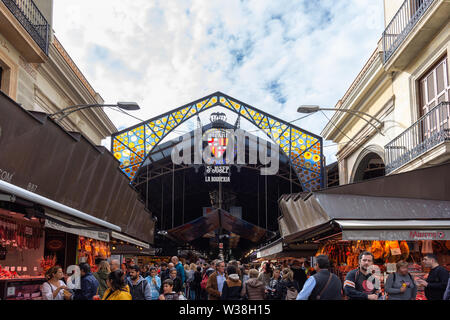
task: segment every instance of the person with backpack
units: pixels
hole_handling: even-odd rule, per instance
[[[373,260],[374,258],[372,253],[367,251],[361,252],[358,258],[359,264],[359,268],[353,270],[348,273],[344,282],[344,291],[345,295],[349,297],[350,300],[378,300],[379,294],[379,288],[376,288],[375,283],[375,278],[370,279],[372,276],[368,269],[373,265]]]
[[[342,282],[337,276],[328,270],[330,266],[328,256],[324,255],[320,255],[316,257],[316,261],[314,267],[317,272],[306,281],[303,288],[297,296],[296,300],[342,300]]]
[[[140,269],[137,265],[129,266],[129,271],[130,275],[127,279],[126,283],[130,289],[130,293],[134,301],[135,300],[152,300],[151,295],[151,291],[150,286],[147,281],[140,274]]]
[[[263,282],[259,280],[258,281],[259,271],[256,269],[250,269],[249,272],[249,280],[246,281],[242,286],[241,296],[245,300],[264,300],[265,298],[265,286]]]
[[[415,284],[414,278],[409,274],[408,269],[408,263],[404,261],[399,261],[397,264],[397,271],[391,274],[387,279],[385,285],[385,291],[388,295],[388,300],[415,300],[417,293],[417,287]]]
[[[98,290],[97,294],[101,297],[103,297],[104,293],[108,288],[107,283],[107,279],[110,272],[111,272],[109,263],[105,260],[102,260],[99,264],[99,266],[97,272],[93,273],[94,276],[97,280],[99,284]]]
[[[286,268],[282,270],[281,279],[278,283],[276,289],[275,296],[274,294],[274,299],[279,300],[296,300],[298,294],[300,290],[297,282],[293,278],[293,273],[290,268]]]
[[[227,279],[224,284],[221,296],[221,300],[240,300],[240,296],[242,289],[242,283],[237,272],[236,266],[230,265],[227,268],[226,275],[227,273]]]

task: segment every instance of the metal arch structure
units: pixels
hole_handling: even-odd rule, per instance
[[[288,156],[291,165],[301,184],[304,191],[309,192],[324,188],[323,143],[322,137],[311,133],[296,126],[233,98],[221,92],[217,92],[170,111],[112,135],[111,144],[111,149],[114,156],[120,163],[120,168],[132,182],[137,172],[149,154],[170,132],[189,119],[206,110],[219,106],[231,111],[246,119],[263,131]]]

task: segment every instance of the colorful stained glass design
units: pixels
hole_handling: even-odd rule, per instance
[[[127,176],[132,180],[145,158],[162,139],[176,127],[193,116],[215,106],[221,106],[240,115],[258,127],[281,148],[289,158],[305,191],[319,190],[323,185],[322,150],[322,139],[290,124],[285,122],[218,92],[214,94],[155,118],[137,126],[113,135],[112,146],[114,155],[121,163],[120,167]]]

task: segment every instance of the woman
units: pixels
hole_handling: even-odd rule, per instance
[[[150,286],[151,296],[151,300],[158,300],[161,287],[161,280],[159,276],[157,274],[157,270],[155,267],[151,267],[150,270],[150,274],[146,279],[148,283]]]
[[[269,283],[272,276],[272,269],[268,261],[263,265],[262,269],[263,271],[259,274],[258,279],[263,282],[266,287],[269,286]]]
[[[102,300],[132,300],[132,297],[129,291],[129,287],[125,282],[124,272],[121,270],[116,270],[116,271],[109,273],[107,283],[109,288],[105,292],[103,296]]]
[[[193,263],[192,262],[189,266],[188,270],[185,272],[186,276],[187,297],[191,300],[195,300],[195,289],[193,286],[194,275],[196,271],[197,266]]]
[[[239,278],[236,267],[232,265],[230,265],[229,267],[228,265],[226,272],[228,276],[226,281],[224,282],[222,291],[221,300],[240,300],[242,288],[242,283]]]
[[[278,283],[276,288],[276,292],[274,296],[275,299],[280,300],[295,300],[296,296],[297,295],[299,291],[299,287],[297,281],[293,280],[293,272],[288,268],[286,268],[282,270],[281,275],[281,279]]]
[[[110,272],[110,267],[109,263],[105,260],[104,260],[100,262],[99,266],[98,271],[93,274],[99,283],[98,292],[97,294],[101,297],[103,297],[104,293],[108,288],[107,281],[108,276],[111,271]]]
[[[191,290],[194,291],[194,299],[190,299],[193,300],[200,300],[201,290],[202,273],[202,269],[201,266],[197,266],[196,270],[194,273],[194,278],[192,282],[192,286]]]
[[[408,263],[404,261],[399,261],[397,264],[397,271],[389,276],[386,281],[385,286],[385,291],[388,295],[388,300],[415,300],[417,293],[417,287],[413,278],[408,272]]]
[[[277,291],[276,290],[278,283],[280,280],[280,275],[281,271],[280,268],[276,267],[273,271],[273,275],[269,282],[269,284],[267,290],[267,298],[270,299],[274,299],[275,295]]]
[[[63,279],[64,275],[61,267],[57,266],[54,266],[47,271],[45,275],[47,281],[42,286],[42,295],[44,300],[60,300],[69,299],[69,296],[65,297],[64,290],[69,290],[65,284],[61,279]]]
[[[259,273],[257,269],[250,269],[249,272],[249,280],[248,280],[243,284],[241,294],[242,297],[247,297],[248,300],[264,300],[265,296],[265,286],[263,282],[257,279],[259,275]]]

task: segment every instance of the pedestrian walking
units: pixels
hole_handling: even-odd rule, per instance
[[[426,281],[421,279],[417,280],[418,287],[423,287],[424,289],[427,300],[444,300],[444,294],[446,290],[449,279],[449,272],[443,267],[439,265],[438,260],[436,255],[432,254],[426,254],[423,259],[423,263],[426,268],[431,268]]]
[[[221,300],[240,300],[241,296],[242,288],[242,283],[237,272],[237,268],[233,265],[229,265],[227,268],[226,272],[227,276],[227,280],[224,282],[221,296]]]
[[[269,285],[270,280],[272,277],[272,269],[269,262],[267,262],[263,265],[263,269],[260,273],[258,277],[258,279],[264,283],[265,287],[268,287]]]
[[[305,259],[303,257],[302,259],[302,263],[299,262],[301,261],[295,260],[294,260],[292,265],[290,269],[293,273],[293,279],[297,282],[299,290],[300,291],[302,290],[303,286],[307,279],[306,273],[304,267],[300,264],[303,264]]]
[[[150,292],[151,300],[158,300],[160,294],[161,284],[161,280],[159,276],[157,275],[157,271],[155,267],[151,267],[149,270],[149,276],[145,278],[150,287]]]
[[[391,274],[387,279],[385,283],[385,291],[387,294],[388,300],[415,300],[417,293],[417,287],[415,283],[414,278],[409,274],[408,269],[408,263],[404,261],[399,261],[397,264],[397,271]]]
[[[97,290],[99,286],[97,279],[92,275],[90,265],[86,263],[80,263],[79,265],[81,277],[81,289],[75,290],[74,294],[72,297],[73,300],[93,300],[93,297],[97,294]]]
[[[249,278],[242,286],[241,297],[242,297],[246,300],[264,300],[265,296],[265,286],[263,282],[259,280],[258,281],[259,271],[256,269],[250,269],[249,272]]]
[[[133,265],[129,267],[129,275],[126,279],[126,283],[130,289],[130,293],[132,296],[133,300],[151,300],[151,295],[150,286],[147,281],[140,274],[140,269],[137,265]]]
[[[177,275],[181,280],[182,287],[184,284],[186,279],[184,267],[183,266],[176,255],[171,258],[171,261],[176,269],[177,271]]]
[[[108,288],[103,295],[102,300],[132,300],[132,297],[129,291],[129,288],[125,281],[125,273],[120,269],[111,272],[108,276],[108,281],[107,279]]]
[[[159,275],[161,279],[161,283],[162,283],[171,276],[169,274],[168,264],[166,262],[162,262],[161,265],[161,270]]]
[[[342,300],[342,282],[336,275],[332,273],[328,270],[330,266],[328,256],[324,255],[320,255],[316,257],[316,261],[314,266],[316,273],[307,280],[304,285],[302,290],[299,293],[296,300]]]
[[[346,277],[344,284],[344,293],[352,300],[378,300],[379,295],[380,291],[378,290],[381,288],[376,288],[375,282],[375,278],[369,279],[372,275],[368,270],[373,264],[373,260],[374,258],[372,253],[365,251],[359,254],[358,260],[359,262],[359,267],[349,272]]]
[[[200,296],[201,292],[201,288],[202,274],[201,270],[202,270],[200,266],[198,266],[197,265],[196,270],[194,273],[194,278],[192,282],[191,294],[192,296],[192,291],[194,295],[192,297],[191,295],[191,300],[200,300],[201,298]]]
[[[270,300],[274,300],[276,295],[276,291],[279,280],[280,282],[281,277],[280,272],[281,274],[281,271],[279,267],[275,267],[277,268],[274,268],[272,273],[272,277],[269,282],[269,284],[266,288],[266,299]]]
[[[225,265],[224,261],[218,261],[216,264],[216,271],[209,276],[206,287],[206,290],[208,294],[208,300],[219,300],[222,293],[223,286],[226,279],[225,274]]]
[[[97,294],[101,297],[103,297],[104,293],[108,288],[107,283],[108,276],[110,272],[111,272],[109,263],[105,260],[102,260],[99,265],[97,272],[93,273],[94,276],[98,282],[99,283],[98,292]]]
[[[120,264],[119,260],[115,259],[113,259],[112,261],[111,259],[110,268],[110,272],[112,272],[120,269]]]
[[[293,279],[293,271],[289,268],[284,268],[281,273],[281,280],[277,283],[276,291],[274,297],[277,300],[295,300],[300,290],[297,281]]]

